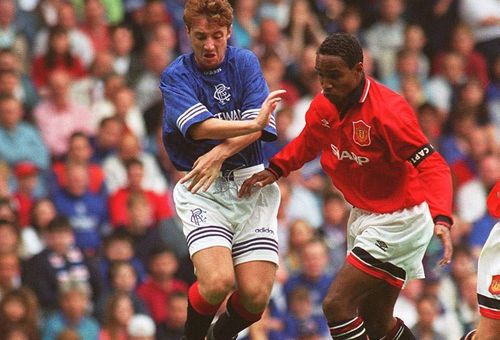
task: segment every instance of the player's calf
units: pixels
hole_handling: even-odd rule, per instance
[[[248,327],[260,319],[263,312],[255,313],[250,311],[242,304],[241,297],[238,291],[235,291],[229,299],[227,303],[226,312],[221,315],[215,324],[211,326],[207,336],[207,340],[230,340],[235,338],[239,332]]]
[[[359,317],[354,317],[354,318],[347,320],[338,321],[329,323],[330,332],[332,339],[337,340],[345,340],[349,339],[356,340],[367,340],[369,339],[365,329],[363,320]]]
[[[415,336],[413,334],[410,330],[404,323],[401,319],[397,318],[396,319],[396,324],[390,332],[383,337],[378,340],[416,340]]]

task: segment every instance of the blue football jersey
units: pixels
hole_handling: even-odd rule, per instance
[[[163,96],[164,103],[163,124],[163,142],[171,161],[178,170],[190,171],[195,160],[223,141],[221,140],[192,140],[187,132],[193,124],[198,123],[210,118],[229,120],[250,120],[255,118],[269,92],[268,88],[261,71],[257,57],[249,50],[228,46],[223,63],[217,69],[206,71],[200,70],[197,66],[193,54],[186,54],[179,57],[168,66],[161,76],[160,86]],[[262,137],[225,161],[221,170],[229,170],[256,165],[264,162],[261,141],[272,141],[276,139],[275,117],[271,117],[270,123],[263,131]]]

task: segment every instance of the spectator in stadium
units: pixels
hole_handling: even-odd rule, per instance
[[[485,57],[475,50],[475,40],[471,29],[466,23],[459,23],[452,29],[449,46],[447,50],[453,52],[460,54],[464,59],[465,63],[465,72],[468,77],[475,77],[479,79],[482,87],[486,87],[489,81],[488,72],[488,68]],[[433,59],[433,73],[442,74],[442,59],[446,52],[443,50],[436,55]]]
[[[91,301],[91,292],[85,283],[68,281],[58,289],[58,295],[59,309],[53,314],[47,318],[43,326],[42,333],[42,340],[52,340],[57,338],[61,332],[67,328],[74,329],[82,339],[89,340],[98,340],[99,336],[100,328],[97,322],[93,317],[89,315],[89,305]]]
[[[69,96],[69,88],[71,81],[70,75],[62,70],[57,70],[50,74],[48,81],[49,96],[35,107],[33,114],[36,124],[41,134],[43,142],[48,149],[51,156],[56,159],[60,159],[67,153],[69,145],[69,138],[73,132],[80,131],[92,135],[94,131],[93,127],[88,123],[91,118],[91,113],[87,107],[74,103]]]
[[[105,234],[109,227],[108,204],[108,197],[106,192],[102,191],[95,193],[90,190],[90,182],[88,170],[85,165],[76,163],[69,163],[65,169],[65,176],[67,180],[66,184],[62,186],[57,185],[51,194],[58,213],[68,217],[75,234],[76,245],[82,249],[86,255],[92,257],[96,255],[101,242],[101,235]]]
[[[428,58],[424,52],[424,48],[426,45],[427,39],[425,33],[423,29],[420,25],[416,24],[408,24],[405,29],[403,49],[410,51],[416,54],[418,61],[418,75],[419,79],[426,80],[429,75],[430,69],[430,63]]]
[[[373,81],[363,73],[363,56],[361,47],[354,37],[344,34],[332,34],[318,48],[316,65],[323,91],[315,97],[307,113],[306,125],[301,134],[270,160],[269,167],[247,179],[240,189],[240,198],[250,193],[254,185],[265,186],[299,168],[322,152],[321,164],[335,185],[354,206],[349,219],[348,257],[332,283],[322,307],[328,319],[332,337],[342,339],[362,339],[367,336],[393,338],[401,333],[412,339],[411,332],[405,324],[393,316],[393,307],[406,280],[424,277],[422,259],[435,229],[445,248],[441,266],[450,263],[453,245],[450,238],[452,195],[452,183],[449,169],[444,160],[433,148],[420,130],[413,111],[402,97]],[[412,216],[412,222],[397,230],[386,225],[401,225],[408,215]],[[377,149],[379,153],[367,153],[366,145]],[[432,190],[414,189],[423,186]],[[378,220],[382,215],[384,222]],[[389,189],[385,195],[381,192]]]
[[[173,252],[168,248],[162,246],[151,251],[147,265],[149,274],[149,278],[137,288],[137,294],[143,300],[150,311],[153,319],[157,322],[163,322],[169,318],[169,311],[167,308],[168,297],[172,294],[179,291],[186,293],[188,288],[186,283],[175,278],[174,275],[178,268],[178,260]]]
[[[383,79],[383,83],[394,91],[402,94],[402,83],[404,78],[409,77],[415,77],[421,81],[425,81],[425,77],[422,77],[419,73],[419,63],[418,54],[412,50],[404,49],[400,49],[396,54],[396,67],[394,71],[387,77]]]
[[[0,49],[0,72],[6,71],[7,72],[15,72],[17,78],[19,79],[17,87],[9,89],[15,97],[22,102],[28,114],[28,117],[31,118],[31,112],[33,108],[39,101],[39,97],[30,75],[24,70],[20,60],[16,55],[14,51],[10,49]]]
[[[316,335],[323,338],[328,336],[329,332],[323,316],[313,313],[313,304],[311,296],[311,292],[308,288],[300,286],[296,286],[290,293],[288,297],[288,312],[284,319],[284,323],[285,325],[283,331],[284,335],[284,339],[290,340],[293,339],[301,339],[306,336],[311,336]]]
[[[9,95],[0,95],[0,158],[12,166],[22,161],[31,161],[38,169],[45,170],[49,168],[49,156],[48,151],[43,142],[39,132],[32,124],[23,121],[23,111],[22,102]]]
[[[111,285],[109,274],[110,268],[115,262],[129,262],[133,266],[138,278],[138,282],[141,283],[146,279],[146,273],[144,265],[141,260],[136,257],[132,241],[129,237],[120,231],[115,231],[103,239],[102,254],[99,260],[99,264],[101,276],[105,285],[105,289],[109,289]]]
[[[106,9],[102,0],[86,0],[84,6],[84,18],[80,25],[80,30],[85,33],[92,43],[93,48],[96,54],[103,52],[107,52],[111,47],[110,30],[106,15]]]
[[[257,3],[251,0],[242,0],[244,1],[239,1],[234,4],[234,15],[233,30],[231,40],[233,46],[249,49],[259,33],[257,17],[256,13],[259,6]]]
[[[128,226],[132,222],[129,218],[131,211],[131,207],[128,203],[130,197],[135,194],[143,195],[148,201],[148,213],[146,225],[153,226],[162,220],[171,217],[173,214],[169,197],[166,194],[160,195],[153,191],[143,188],[144,178],[144,164],[138,159],[132,159],[125,161],[125,166],[127,173],[127,185],[120,188],[110,196],[109,203],[109,207],[111,223],[115,227]]]
[[[99,334],[99,340],[127,340],[127,326],[134,314],[134,311],[132,301],[126,293],[118,293],[120,292],[114,294],[107,299],[106,310],[104,316],[104,322],[102,323],[102,327]]]
[[[418,315],[417,323],[411,328],[412,332],[417,339],[422,339],[445,340],[445,336],[437,331],[435,325],[436,318],[439,314],[439,303],[435,297],[431,296],[423,296],[418,299],[416,306]]]
[[[87,169],[89,181],[89,189],[93,194],[105,193],[106,191],[103,171],[100,165],[91,162],[93,150],[90,142],[90,138],[84,133],[77,131],[72,134],[69,139],[69,146],[68,151],[63,160],[53,162],[52,169],[52,175],[50,187],[52,188],[52,192],[58,187],[65,187],[68,185],[67,168],[71,164],[79,164]]]
[[[98,125],[97,131],[95,137],[91,137],[91,144],[93,149],[91,161],[95,163],[100,164],[109,156],[117,152],[122,137],[126,128],[124,122],[117,117],[112,116],[101,120]]]
[[[304,246],[313,238],[314,234],[314,229],[309,223],[304,220],[299,219],[292,222],[289,227],[288,242],[287,253],[283,255],[282,261],[285,266],[290,274],[294,274],[302,269],[301,258],[301,253]]]
[[[49,78],[51,73],[56,70],[61,70],[66,72],[74,79],[78,79],[83,77],[86,75],[86,71],[80,59],[72,54],[70,50],[70,40],[68,31],[64,28],[59,26],[55,26],[50,30],[48,38],[48,45],[46,53],[37,57],[34,61],[32,72],[32,78],[38,90],[43,94],[47,93],[46,87],[49,82]]]
[[[141,112],[142,112],[150,108],[155,104],[162,101],[161,91],[159,89],[159,79],[162,72],[172,60],[169,54],[170,52],[158,41],[152,40],[145,46],[143,54],[145,67],[138,79],[135,88],[137,106]]]
[[[327,249],[323,241],[316,239],[310,239],[302,248],[300,254],[301,270],[290,276],[288,280],[284,285],[284,292],[289,302],[292,292],[298,287],[304,287],[309,290],[311,297],[312,310],[311,314],[315,316],[320,316],[323,321],[322,327],[327,327],[327,321],[324,316],[322,310],[322,303],[327,293],[329,287],[333,279],[333,275],[327,272],[329,259]]]
[[[17,254],[19,249],[20,241],[20,233],[17,225],[7,220],[0,220],[0,254],[11,253],[13,252]]]
[[[11,96],[23,103],[23,108],[26,110],[27,114],[25,118],[27,120],[31,118],[31,111],[37,103],[39,99],[37,94],[30,81],[23,83],[23,79],[20,74],[13,70],[1,70],[0,66],[0,96]]]
[[[136,99],[134,91],[130,88],[125,86],[118,89],[111,99],[113,106],[112,115],[115,115],[121,119],[125,124],[128,130],[135,135],[142,141],[145,137],[146,133],[143,115],[136,103]]]
[[[167,306],[169,313],[169,317],[163,322],[158,324],[156,336],[156,340],[182,340],[184,332],[184,325],[187,319],[188,299],[187,294],[183,292],[175,292],[168,297]]]
[[[347,222],[349,214],[349,207],[340,193],[332,192],[325,195],[323,202],[322,211],[324,218],[323,224],[319,228],[317,231],[318,235],[325,243],[329,252],[329,260],[330,266],[329,271],[335,274],[341,267],[344,260],[347,249],[346,238],[347,226]]]
[[[38,32],[36,36],[33,51],[35,58],[45,55],[50,52],[50,32],[53,27],[59,27],[67,32],[70,51],[72,55],[80,60],[84,70],[92,63],[95,53],[92,43],[85,33],[79,29],[75,11],[72,2],[61,2],[56,8],[56,17],[54,23],[50,25],[48,25],[49,27]]]
[[[50,222],[56,215],[56,209],[53,202],[50,198],[41,198],[34,202],[30,212],[30,222],[21,232],[21,236],[20,255],[23,260],[27,260],[33,256],[38,254],[45,249],[46,245],[45,240],[47,236],[47,227]]]
[[[16,53],[16,57],[20,60],[22,65],[28,65],[28,59],[29,55],[28,51],[28,43],[24,34],[16,24],[15,20],[16,18],[16,1],[12,0],[2,0],[0,3],[0,49],[10,49]]]
[[[152,212],[153,210],[150,202],[146,196],[142,193],[131,193],[124,204],[127,210],[126,218],[127,222],[119,227],[121,227],[120,231],[131,238],[137,257],[145,264],[147,261],[151,250],[166,243],[163,239],[159,228],[159,224],[154,222],[152,218]],[[171,232],[167,236],[172,237]],[[167,239],[168,244],[172,243]],[[171,246],[179,246],[173,244]]]
[[[134,86],[139,75],[143,68],[140,60],[140,56],[133,52],[134,46],[135,44],[134,37],[130,28],[124,24],[115,25],[111,30],[111,51],[114,57],[114,61],[113,65],[115,73],[126,78],[128,84]]]
[[[12,290],[20,287],[22,282],[21,277],[21,273],[20,260],[15,252],[11,252],[9,253],[4,253],[0,254],[0,300],[1,302],[6,293]]]
[[[17,288],[9,291],[4,295],[0,301],[0,334],[4,335],[12,328],[19,327],[25,330],[29,340],[39,340],[38,321],[39,312],[37,300],[35,294],[28,288]]]
[[[13,194],[13,199],[17,207],[19,227],[23,230],[29,223],[30,217],[29,215],[34,202],[37,198],[36,189],[38,185],[39,177],[39,169],[32,163],[28,161],[17,163],[13,170],[16,178],[17,186],[16,190]]]
[[[76,247],[74,235],[72,228],[68,219],[61,216],[57,216],[48,224],[47,247],[40,253],[34,256],[28,261],[23,269],[23,282],[34,291],[37,296],[40,305],[44,311],[53,311],[57,308],[58,294],[61,287],[69,282],[78,282],[85,285],[90,285],[92,295],[92,299],[97,300],[101,291],[101,279],[97,268],[93,262],[86,257],[80,249]]]
[[[117,153],[109,155],[103,162],[103,167],[105,174],[107,188],[111,195],[120,188],[126,186],[127,180],[127,176],[125,162],[131,159],[138,159],[143,163],[144,175],[142,186],[144,190],[151,190],[159,194],[165,194],[167,187],[166,181],[154,157],[150,153],[143,151],[138,137],[130,133],[126,133],[120,137]]]
[[[381,79],[391,74],[394,70],[397,50],[400,50],[404,43],[404,32],[406,24],[402,16],[405,6],[404,1],[400,0],[383,0],[379,2],[379,16],[376,21],[365,33],[365,37],[367,45],[378,65],[379,75]]]

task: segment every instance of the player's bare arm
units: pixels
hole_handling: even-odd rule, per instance
[[[451,261],[453,250],[451,235],[449,227],[439,223],[436,223],[434,229],[434,234],[439,237],[440,241],[441,241],[444,253],[442,259],[438,262],[441,266],[449,264]]]
[[[195,140],[210,139],[224,139],[246,135],[262,130],[268,125],[272,114],[276,108],[277,104],[281,101],[280,95],[284,94],[286,90],[276,90],[269,94],[263,103],[258,115],[253,120],[241,121],[232,121],[217,119],[208,119],[191,127],[189,131],[191,138]]]
[[[181,177],[180,183],[184,183],[191,180],[188,190],[194,194],[200,190],[207,191],[219,175],[223,162],[228,158],[237,153],[250,144],[257,140],[261,135],[263,133],[259,131],[248,135],[226,139],[223,143],[218,145],[204,155],[200,156],[193,165],[192,170],[182,178]]]
[[[272,183],[276,181],[277,177],[270,171],[266,169],[253,175],[253,176],[244,181],[239,191],[238,196],[241,198],[245,196],[245,195],[250,196],[251,192],[253,186],[263,187]]]

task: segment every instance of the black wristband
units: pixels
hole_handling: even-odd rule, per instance
[[[272,163],[270,163],[268,167],[266,169],[270,171],[276,178],[277,179],[279,179],[283,174],[282,170],[277,166]]]
[[[450,217],[443,215],[438,215],[433,219],[435,225],[436,224],[440,224],[450,229],[453,223],[453,221]]]

